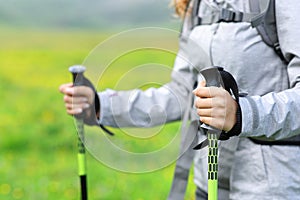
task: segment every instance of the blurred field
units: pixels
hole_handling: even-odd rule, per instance
[[[77,174],[77,150],[75,126],[72,118],[66,115],[61,95],[58,91],[60,83],[69,82],[71,78],[67,70],[68,66],[82,62],[91,50],[100,42],[109,37],[110,33],[55,30],[57,31],[25,30],[2,28],[0,32],[0,126],[1,133],[0,140],[0,199],[40,199],[79,199],[79,184]],[[171,183],[174,165],[169,166],[155,172],[139,174],[132,174],[117,171],[105,166],[88,154],[87,162],[88,168],[88,185],[90,199],[132,199],[141,200],[166,199]],[[113,64],[127,63],[123,68],[134,66],[142,62],[147,62],[150,58],[171,66],[175,56],[170,54],[167,58],[153,52],[141,52],[118,61]],[[114,85],[122,70],[107,79],[107,87]],[[171,134],[173,130],[178,128],[179,124],[174,124],[167,127],[165,132]],[[187,199],[193,199],[194,186],[190,186]],[[160,77],[167,81],[170,77]],[[114,49],[108,49],[108,54]]]

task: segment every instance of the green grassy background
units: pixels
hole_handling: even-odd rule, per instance
[[[91,50],[100,42],[109,37],[109,33],[93,31],[87,32],[76,30],[24,30],[2,27],[0,33],[0,136],[0,199],[79,199],[79,181],[77,175],[77,155],[76,132],[72,117],[66,115],[61,95],[58,91],[59,85],[70,81],[71,77],[67,70],[68,66],[82,62]],[[137,174],[126,173],[114,170],[102,164],[89,154],[87,158],[88,172],[88,185],[90,199],[166,199],[171,183],[174,168],[174,164],[157,171],[149,173]],[[124,68],[136,65],[141,62],[148,62],[148,58],[171,65],[174,60],[174,55],[163,57],[159,54],[146,52],[142,52],[128,57],[124,61],[120,60],[114,64],[126,63],[126,65],[119,65]],[[172,124],[166,128],[165,132],[170,134],[178,128],[179,124]],[[187,199],[194,199],[194,186],[190,184]],[[113,85],[118,76],[114,75],[107,82],[108,86]],[[160,77],[167,81],[170,77]],[[116,137],[123,138],[119,133]],[[108,53],[114,50],[108,49]],[[167,133],[166,138],[171,137]],[[142,148],[140,144],[136,148]],[[175,41],[164,41],[172,43]],[[135,141],[131,143],[139,143]]]

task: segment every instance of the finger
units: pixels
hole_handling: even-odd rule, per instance
[[[75,92],[75,91],[73,86],[69,86],[67,87],[62,87],[61,92],[62,93],[66,95],[73,96]]]
[[[212,127],[216,128],[220,130],[223,130],[224,124],[224,120],[220,119],[213,118],[211,117],[200,117],[200,121]]]
[[[219,96],[225,93],[223,92],[226,91],[227,93],[227,91],[220,87],[216,87],[212,86],[213,87],[200,87],[196,88],[193,92],[196,96],[203,98],[213,98],[217,96]]]
[[[210,87],[206,87],[198,86],[193,92],[196,96],[204,98],[208,98],[212,97],[212,96],[211,92]]]
[[[74,110],[79,109],[83,110],[88,108],[91,106],[87,103],[82,103],[78,104],[70,103],[66,103],[65,106],[67,109],[68,110]]]
[[[59,90],[61,93],[65,94],[65,90],[68,88],[69,88],[73,87],[73,83],[68,83],[60,85]]]
[[[212,121],[212,117],[208,117],[200,116],[200,120],[201,122],[206,124],[212,126],[211,121]]]
[[[200,81],[199,84],[200,86],[205,87],[206,85],[206,81],[204,80],[202,81]]]
[[[198,89],[204,87],[205,87],[206,83],[206,81],[203,81],[199,82],[199,83],[196,89],[193,90],[193,93],[196,95]]]
[[[197,109],[197,114],[201,117],[212,117],[212,109],[208,108],[210,109]]]
[[[66,103],[73,104],[71,103],[76,104],[88,103],[88,98],[84,97],[74,97],[66,95],[64,97],[64,102]]]
[[[92,89],[88,88],[90,87],[84,86],[77,86],[75,87],[65,87],[62,89],[62,93],[63,93],[70,96],[83,96],[88,97],[93,93]]]
[[[212,98],[197,98],[195,102],[195,107],[199,109],[212,108],[213,104]]]
[[[80,96],[89,97],[94,94],[93,90],[89,87],[85,86],[76,86],[75,88],[74,86],[74,91],[73,95],[76,96]]]
[[[67,109],[67,113],[70,115],[74,115],[81,114],[83,111],[83,109],[79,108],[75,109]]]

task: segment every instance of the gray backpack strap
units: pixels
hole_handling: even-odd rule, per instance
[[[183,139],[183,143],[181,147],[181,155],[178,160],[177,160],[171,188],[168,198],[168,200],[183,200],[185,195],[187,186],[190,169],[192,164],[195,152],[192,147],[197,143],[197,139],[196,134],[199,126],[198,121],[192,121],[190,125],[188,130],[185,136],[186,137],[181,139]],[[190,145],[185,148],[183,147],[185,147],[184,143],[190,143]],[[191,140],[193,141],[191,144]]]
[[[191,107],[192,102],[193,98],[193,94],[191,92],[188,97],[187,104],[187,108],[183,116],[181,131],[181,137],[180,152],[178,160],[176,161],[176,165],[173,177],[173,180],[170,192],[167,200],[183,200],[185,195],[190,170],[193,160],[195,152],[194,153],[193,147],[198,143],[197,137],[197,133],[199,125],[199,120],[196,120],[189,122]]]
[[[261,9],[260,11],[260,4],[259,0],[249,0],[249,5],[251,14],[252,13],[260,13]]]
[[[266,11],[269,4],[269,0],[249,0],[249,2],[250,12],[255,13],[261,13]]]
[[[267,12],[267,11],[269,4],[270,0],[255,0],[259,2],[260,12],[260,13]],[[248,0],[250,1],[252,0]]]
[[[201,0],[195,0],[193,1],[192,12],[191,20],[192,22],[192,27],[193,27],[197,26],[201,24],[201,18],[198,16],[199,8]]]
[[[278,38],[276,21],[275,8],[275,0],[261,0],[260,2],[261,11],[263,7],[265,11],[263,12],[259,15],[251,20],[252,27],[255,27],[261,36],[263,41],[269,46],[273,48],[276,53],[281,59],[282,61],[287,62],[288,62],[284,57],[282,52],[280,46]]]

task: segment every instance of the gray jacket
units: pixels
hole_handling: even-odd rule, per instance
[[[263,42],[255,29],[251,27],[249,23],[223,23],[196,27],[191,33],[189,37],[203,49],[211,60],[198,61],[197,71],[190,66],[188,52],[179,51],[174,66],[171,82],[158,89],[153,88],[146,91],[137,90],[129,91],[117,91],[109,90],[99,93],[101,104],[101,111],[100,124],[116,127],[129,126],[154,126],[163,121],[159,119],[165,111],[167,122],[181,119],[187,105],[186,100],[192,89],[197,77],[198,70],[210,65],[221,66],[233,74],[237,81],[240,91],[248,93],[249,97],[240,99],[243,119],[241,137],[263,137],[275,140],[286,138],[300,134],[300,122],[298,116],[300,112],[300,45],[298,41],[300,33],[300,22],[297,9],[300,5],[299,1],[277,1],[276,7],[279,39],[284,56],[290,60],[289,65],[284,64],[271,48]],[[155,105],[159,105],[164,109],[156,112],[150,109]]]
[[[239,99],[242,112],[242,131],[239,137],[223,143],[220,149],[220,165],[220,173],[219,177],[220,187],[230,190],[230,199],[269,199],[270,195],[275,199],[294,199],[300,195],[300,180],[299,175],[300,147],[256,145],[246,137],[253,137],[266,140],[277,140],[289,138],[300,134],[300,122],[299,118],[300,108],[300,19],[300,1],[288,0],[283,1],[277,0],[276,5],[276,17],[279,40],[284,56],[290,60],[288,64],[284,64],[271,47],[267,46],[262,40],[256,29],[252,28],[248,22],[234,23],[225,23],[197,26],[186,36],[204,51],[205,56],[196,53],[196,49],[181,48],[175,61],[171,82],[158,89],[123,91],[117,91],[109,90],[99,93],[101,105],[101,111],[100,124],[116,127],[129,126],[139,126],[143,127],[154,126],[165,122],[160,117],[165,115],[168,122],[182,119],[185,110],[190,108],[191,103],[186,101],[191,93],[195,81],[199,79],[198,71],[209,65],[222,66],[236,78],[240,91],[248,93],[248,97]],[[212,6],[226,6],[236,10],[245,11],[249,8],[248,1],[228,0],[220,0],[218,5],[209,1],[202,1],[201,6],[202,14],[205,15]],[[206,179],[207,161],[200,151],[195,158],[195,181],[198,187],[206,189]],[[164,109],[152,110],[157,105]],[[197,117],[191,108],[191,116]],[[206,6],[203,2],[209,2]],[[184,42],[180,45],[185,46]]]

